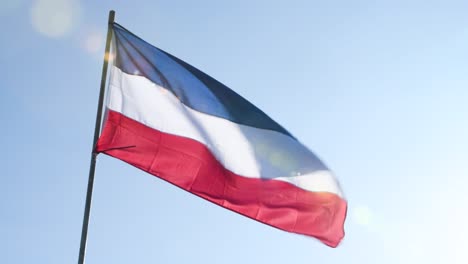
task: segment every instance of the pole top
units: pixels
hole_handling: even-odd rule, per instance
[[[110,10],[109,13],[108,23],[110,24],[114,22],[115,16],[115,12],[114,10]]]

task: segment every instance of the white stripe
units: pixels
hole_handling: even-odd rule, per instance
[[[320,192],[330,192],[342,196],[341,191],[333,175],[313,153],[297,141],[279,132],[240,125],[231,121],[196,111],[184,105],[169,91],[153,83],[144,77],[132,75],[123,72],[113,65],[109,87],[108,104],[109,108],[143,124],[147,126],[163,132],[196,140],[206,145],[225,168],[239,175],[254,178],[264,178],[285,181],[306,190]]]

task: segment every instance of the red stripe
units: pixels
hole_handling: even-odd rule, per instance
[[[115,157],[207,200],[261,222],[283,230],[315,237],[331,247],[336,247],[344,236],[343,226],[346,215],[347,205],[346,201],[332,193],[306,191],[283,181],[243,177],[233,173],[223,167],[203,144],[194,140],[161,132],[139,123],[115,111],[109,111],[105,125],[97,145],[97,151]]]

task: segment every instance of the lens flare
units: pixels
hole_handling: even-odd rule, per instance
[[[103,49],[104,45],[104,36],[102,32],[94,31],[92,31],[86,35],[83,41],[83,44],[86,51],[90,53],[96,53],[102,49]]]
[[[31,21],[33,26],[36,31],[48,37],[57,38],[64,36],[69,33],[78,23],[81,13],[81,6],[77,0],[36,0],[31,7]]]

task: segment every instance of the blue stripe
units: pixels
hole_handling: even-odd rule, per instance
[[[197,111],[229,120],[236,123],[264,129],[273,130],[292,137],[290,133],[259,109],[236,93],[218,81],[183,61],[153,46],[127,30],[118,24],[114,23],[113,27],[115,39],[116,57],[114,60],[114,65],[129,74],[143,76],[150,80],[156,84],[165,88],[172,92],[185,105]]]

